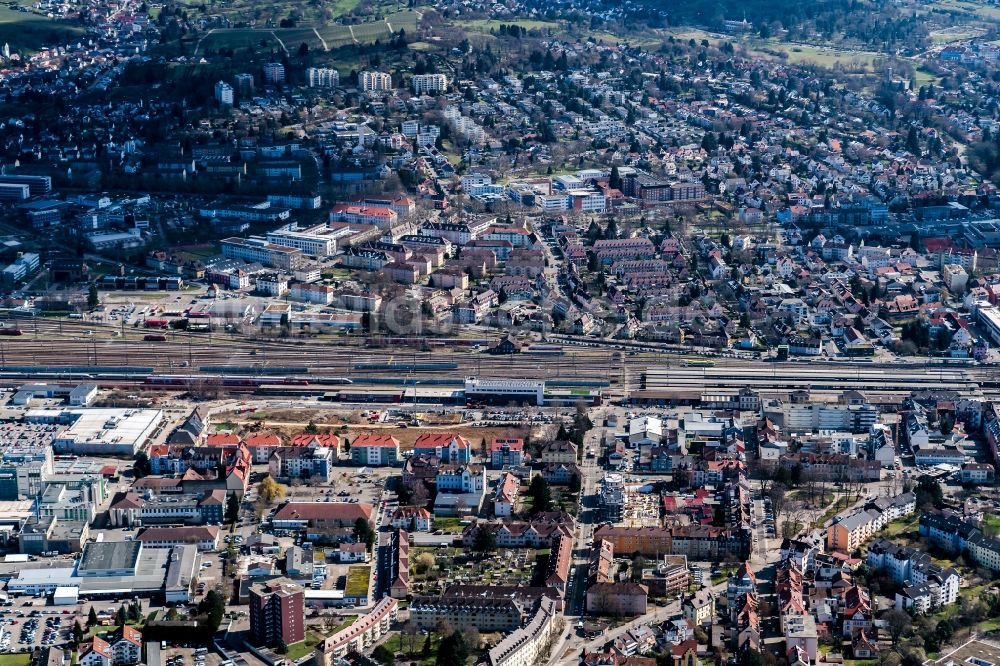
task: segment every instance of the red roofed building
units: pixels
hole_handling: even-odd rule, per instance
[[[89,641],[80,645],[78,663],[81,666],[111,666],[113,662],[109,643],[100,637],[96,636]]]
[[[282,441],[280,437],[271,433],[261,433],[246,437],[243,442],[249,449],[253,457],[254,463],[267,463],[274,450],[282,445]]]
[[[471,444],[467,439],[454,433],[426,433],[418,438],[414,444],[414,454],[431,454],[439,456],[442,462],[448,464],[465,464],[471,461]]]
[[[136,664],[141,661],[142,633],[133,627],[126,625],[112,635],[109,640],[112,657],[112,662],[115,666]]]
[[[364,433],[355,438],[350,444],[351,458],[353,463],[358,465],[389,466],[398,464],[401,459],[398,440],[390,435],[370,433]]]
[[[330,502],[288,502],[277,510],[272,519],[273,524],[276,529],[300,529],[304,527],[329,528],[352,528],[360,517],[371,522],[373,511],[372,505],[364,503]]]
[[[496,469],[500,469],[506,466],[517,466],[523,464],[524,460],[524,446],[523,439],[517,438],[493,438],[490,442],[487,452],[490,462],[490,466]]]
[[[422,531],[424,532],[432,530],[433,519],[432,514],[425,508],[413,506],[403,506],[395,509],[392,514],[391,519],[391,525],[395,528],[399,528],[411,531]]]
[[[206,442],[207,446],[236,446],[241,442],[239,436],[233,433],[218,433],[216,434],[208,435]]]
[[[252,451],[254,463],[268,463],[273,453],[279,449],[285,447],[314,448],[331,448],[335,453],[335,459],[339,456],[341,439],[337,436],[330,434],[323,435],[319,434],[302,434],[292,437],[289,442],[283,442],[281,438],[273,434],[258,434],[246,438],[243,443]]]
[[[520,484],[520,480],[513,473],[505,472],[499,481],[493,499],[494,515],[498,517],[508,517],[512,515],[516,501]]]
[[[331,208],[329,222],[346,222],[379,225],[383,224],[394,225],[398,219],[397,213],[390,208],[379,206],[369,206],[345,204],[339,204]]]
[[[689,639],[671,647],[670,652],[673,666],[697,666],[698,662],[697,655],[697,641],[693,639]]]
[[[337,435],[329,434],[301,434],[293,437],[290,443],[291,446],[301,447],[328,448],[339,450],[340,444],[340,439]]]

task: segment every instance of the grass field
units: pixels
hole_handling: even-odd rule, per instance
[[[967,0],[939,0],[936,4],[942,8],[958,11],[962,12],[966,14],[992,20],[996,20],[1000,19],[1000,9],[995,7]]]
[[[370,567],[366,566],[351,566],[348,571],[347,580],[345,588],[345,596],[352,597],[361,597],[368,594],[370,574]]]
[[[983,527],[986,534],[993,536],[1000,535],[1000,516],[994,515],[985,515],[983,519]]]
[[[312,653],[315,647],[315,643],[307,639],[302,641],[288,645],[285,657],[289,660],[296,662],[303,657]]]
[[[388,649],[395,654],[402,653],[408,656],[412,643],[413,655],[419,666],[435,666],[438,647],[441,637],[436,633],[432,633],[430,649],[426,654],[423,649],[427,637],[419,634],[413,637],[404,637],[397,632],[389,636],[383,644]]]
[[[859,65],[870,72],[874,59],[881,56],[873,52],[859,51],[846,51],[796,44],[776,44],[765,47],[788,55],[788,62],[793,64],[812,63],[822,67],[831,68],[838,65],[848,67]]]
[[[526,30],[542,30],[549,29],[554,30],[559,28],[560,24],[554,21],[532,20],[518,20],[506,21],[482,19],[476,20],[462,20],[454,22],[456,26],[478,31],[487,32],[498,30],[502,24],[511,25],[517,25]]]
[[[735,35],[714,33],[694,28],[686,28],[664,31],[677,39],[684,40],[693,39],[698,42],[706,40],[715,46],[727,41],[745,48],[759,56],[774,58],[785,54],[789,63],[793,64],[810,63],[829,68],[839,65],[846,67],[859,65],[870,71],[874,59],[882,56],[874,52],[847,50],[797,43],[784,43],[775,39],[765,40]]]
[[[0,655],[0,666],[28,666],[31,662],[31,657],[30,653],[14,653],[10,654],[4,654]]]
[[[13,51],[21,50],[33,52],[47,46],[65,45],[69,42],[78,39],[84,32],[82,28],[62,21],[46,18],[37,14],[12,10],[3,4],[0,8],[0,43],[8,43]]]
[[[449,533],[460,534],[464,529],[459,518],[453,517],[439,517],[434,519],[433,526],[435,530],[440,530],[445,533]]]
[[[258,29],[242,28],[213,30],[200,41],[196,52],[228,48],[237,49],[250,47],[267,49],[283,47],[293,52],[304,42],[313,50],[331,49],[355,43],[371,43],[377,40],[387,40],[402,28],[411,34],[416,31],[419,15],[411,10],[388,15],[384,20],[351,26],[334,24],[313,28],[305,27],[270,29]]]
[[[987,30],[966,26],[956,26],[930,32],[930,37],[935,44],[944,44],[967,40],[983,35]]]

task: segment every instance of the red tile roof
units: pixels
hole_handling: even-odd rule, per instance
[[[414,444],[414,449],[429,448],[436,448],[450,445],[452,441],[456,442],[458,448],[467,448],[471,445],[467,439],[454,433],[425,433],[418,438]]]
[[[355,438],[351,444],[352,447],[399,447],[399,441],[393,436],[384,434],[364,433]]]

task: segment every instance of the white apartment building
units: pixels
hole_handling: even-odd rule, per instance
[[[359,76],[359,83],[362,90],[366,92],[387,91],[392,89],[392,84],[391,77],[388,73],[373,71],[364,71]]]
[[[414,75],[411,80],[411,85],[414,93],[417,94],[443,92],[447,89],[448,83],[447,77],[443,74],[423,74],[421,75]]]
[[[340,76],[338,70],[331,68],[319,68],[311,67],[306,70],[307,84],[311,87],[324,87],[329,88],[338,86],[340,81]]]

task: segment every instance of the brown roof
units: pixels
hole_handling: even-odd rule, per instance
[[[326,520],[355,521],[359,518],[371,520],[373,508],[370,504],[360,503],[334,502],[288,502],[277,510],[272,520]]]

